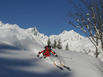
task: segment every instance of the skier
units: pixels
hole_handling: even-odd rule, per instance
[[[38,53],[37,57],[40,57],[38,56],[42,53],[44,58],[50,57],[48,58],[52,60],[54,65],[60,69],[62,70],[64,69],[60,66],[56,64],[56,61],[54,61],[50,58],[51,54],[52,53],[55,57],[59,57],[58,56],[56,53],[51,50],[51,46],[45,46],[45,50],[42,51]],[[62,64],[60,60],[59,63],[61,65],[68,70],[71,71],[71,69],[63,64]],[[58,58],[58,59],[59,59],[60,58]]]
[[[44,58],[51,56],[51,52],[55,57],[58,57],[58,55],[54,52],[51,50],[51,46],[45,46],[45,50],[42,51],[38,53],[37,57],[40,57],[38,56],[42,53]]]

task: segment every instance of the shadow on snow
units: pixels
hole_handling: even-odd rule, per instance
[[[3,57],[5,58],[0,58],[0,77],[70,77],[71,74],[69,73],[62,72],[61,74],[61,71],[53,70],[44,74],[38,73],[31,71],[33,72],[29,72],[18,69],[15,68],[20,67],[27,67],[31,66],[35,67],[38,66],[35,60],[35,59],[24,60],[16,59],[11,59],[7,58]],[[16,47],[9,45],[4,44],[0,44],[0,53],[4,53],[8,54],[11,53],[7,51],[9,50],[21,50],[21,48]],[[34,60],[35,62],[34,64]],[[14,68],[16,69],[13,69]]]
[[[24,67],[28,66],[26,67],[33,66],[37,66],[37,63],[33,63],[34,60],[22,60],[12,59],[8,59],[0,58],[0,77],[68,77],[69,75],[69,73],[62,73],[56,70],[52,70],[51,72],[47,72],[46,74],[37,73],[33,72],[28,72],[16,69],[15,69],[9,68],[13,66],[14,67],[19,67],[26,66]]]
[[[22,49],[14,46],[13,46],[5,44],[0,44],[0,53],[11,53],[9,52],[7,51],[9,50],[20,50]]]

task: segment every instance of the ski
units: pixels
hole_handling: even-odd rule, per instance
[[[56,65],[56,67],[60,69],[61,70],[65,70],[60,66]]]
[[[61,70],[64,70],[64,68],[68,70],[69,71],[71,71],[70,67],[63,65],[62,67],[57,65],[55,66]]]
[[[62,67],[58,65],[57,66],[54,60],[53,64],[58,68],[61,70],[64,70],[63,67]]]
[[[64,69],[65,68],[69,71],[71,71],[70,67],[63,65]]]

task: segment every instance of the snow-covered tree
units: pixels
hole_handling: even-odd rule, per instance
[[[57,47],[58,49],[62,49],[61,40],[60,38],[58,41]]]
[[[51,43],[50,39],[48,39],[47,44],[49,47],[51,44]]]
[[[68,42],[65,49],[65,50],[69,50]]]
[[[53,48],[57,48],[57,43],[55,39],[54,41]]]

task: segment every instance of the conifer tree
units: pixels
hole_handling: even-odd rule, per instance
[[[54,40],[54,44],[53,48],[57,48],[57,44],[56,40]]]
[[[57,48],[60,49],[62,49],[61,40],[60,38],[58,41],[58,43]]]
[[[51,43],[50,39],[48,39],[47,44],[49,47],[51,44]]]
[[[66,49],[67,50],[69,50],[68,44],[67,42]]]

